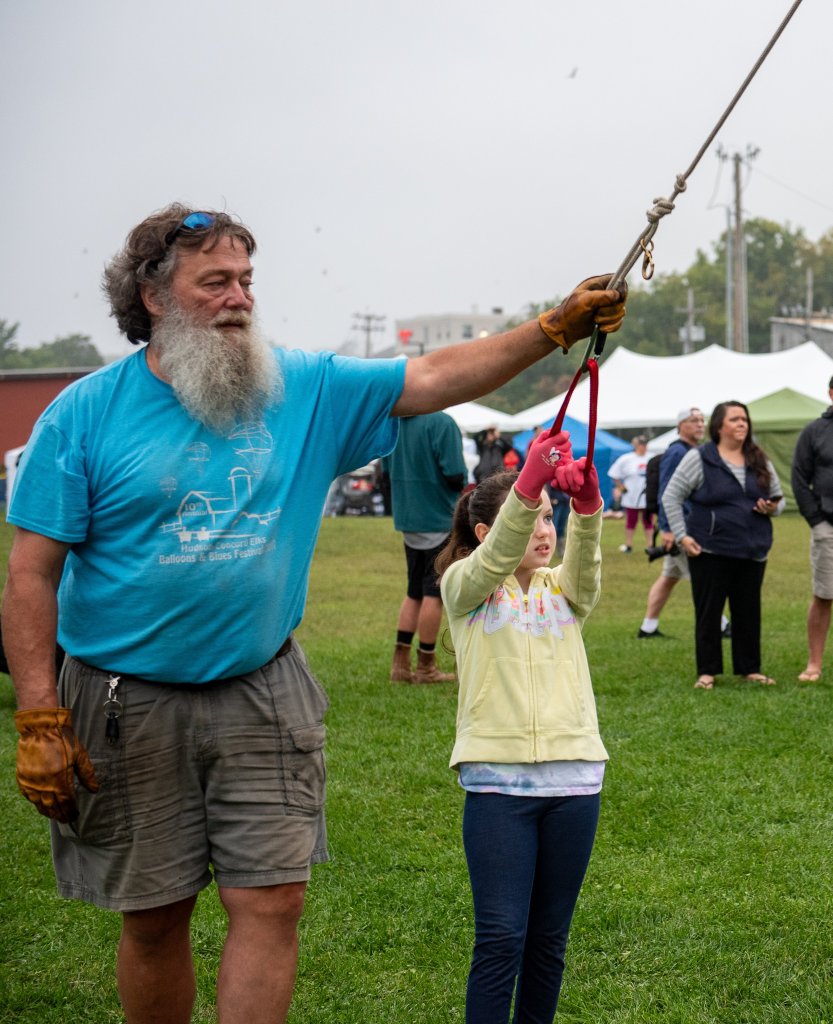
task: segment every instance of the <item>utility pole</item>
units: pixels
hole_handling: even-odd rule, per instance
[[[748,352],[748,306],[745,243],[743,213],[741,199],[741,165],[754,159],[760,151],[757,147],[747,145],[745,154],[733,153],[734,181],[735,229],[733,236],[732,266],[733,270],[732,305],[732,347],[735,351]]]
[[[352,325],[352,329],[362,331],[365,335],[365,347],[364,358],[370,358],[371,354],[371,337],[374,332],[378,332],[384,330],[384,322],[387,316],[367,313],[363,314],[357,313],[353,313],[356,322]]]
[[[731,209],[727,204],[726,212],[725,258],[726,262],[726,279],[725,318],[726,322],[725,333],[725,345],[726,349],[732,349],[733,335],[733,266],[732,254],[733,250],[731,224]]]
[[[731,204],[719,204],[724,206],[726,213],[726,225],[724,250],[725,262],[725,301],[724,305],[725,315],[725,347],[730,351],[733,347],[733,312],[734,308],[733,291],[733,242]],[[720,143],[716,148],[716,157],[723,163],[728,162],[729,155]]]
[[[734,192],[735,226],[733,238],[733,304],[732,319],[733,323],[732,340],[732,347],[735,351],[742,352],[747,351],[743,330],[744,308],[746,297],[744,277],[743,219],[742,217],[740,173],[742,155],[736,152],[733,157],[734,167]]]
[[[687,305],[684,309],[676,308],[675,312],[686,314],[686,326],[680,329],[679,335],[683,346],[683,355],[690,354],[695,351],[695,342],[704,340],[705,335],[703,328],[695,325],[695,314],[703,310],[695,310],[693,288],[687,287]]]

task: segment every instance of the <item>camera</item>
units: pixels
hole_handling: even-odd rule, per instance
[[[648,547],[644,549],[649,561],[652,562],[667,555],[674,556],[680,554],[680,549],[676,542],[667,550],[661,545],[656,545]]]

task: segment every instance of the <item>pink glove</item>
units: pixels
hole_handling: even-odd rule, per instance
[[[526,460],[514,485],[516,490],[521,496],[534,503],[539,501],[544,486],[554,480],[556,467],[572,461],[572,450],[568,432],[563,431],[553,436],[543,433],[533,441],[529,448]]]
[[[601,506],[601,497],[597,472],[593,464],[586,470],[586,456],[579,459],[556,467],[554,485],[572,498],[573,509],[579,514],[588,515],[595,513]]]

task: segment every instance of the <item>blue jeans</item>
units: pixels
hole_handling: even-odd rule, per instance
[[[600,795],[545,798],[467,792],[463,820],[463,838],[474,902],[475,940],[466,998],[466,1024],[503,1024],[508,1021],[514,991],[515,997],[513,1024],[552,1024],[560,991],[569,927],[592,850],[599,813]]]

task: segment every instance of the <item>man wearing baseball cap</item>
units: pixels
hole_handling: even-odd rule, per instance
[[[687,452],[701,443],[705,433],[705,416],[698,407],[689,406],[680,410],[677,416],[677,426],[679,437],[672,442],[661,458],[658,495],[658,523],[663,547],[669,553],[674,546],[674,535],[670,530],[662,505],[662,495],[677,466]],[[645,616],[637,635],[638,639],[661,638],[665,636],[659,629],[660,614],[678,581],[690,579],[687,556],[678,550],[676,554],[667,553],[663,559],[661,574],[652,586],[649,592]]]

